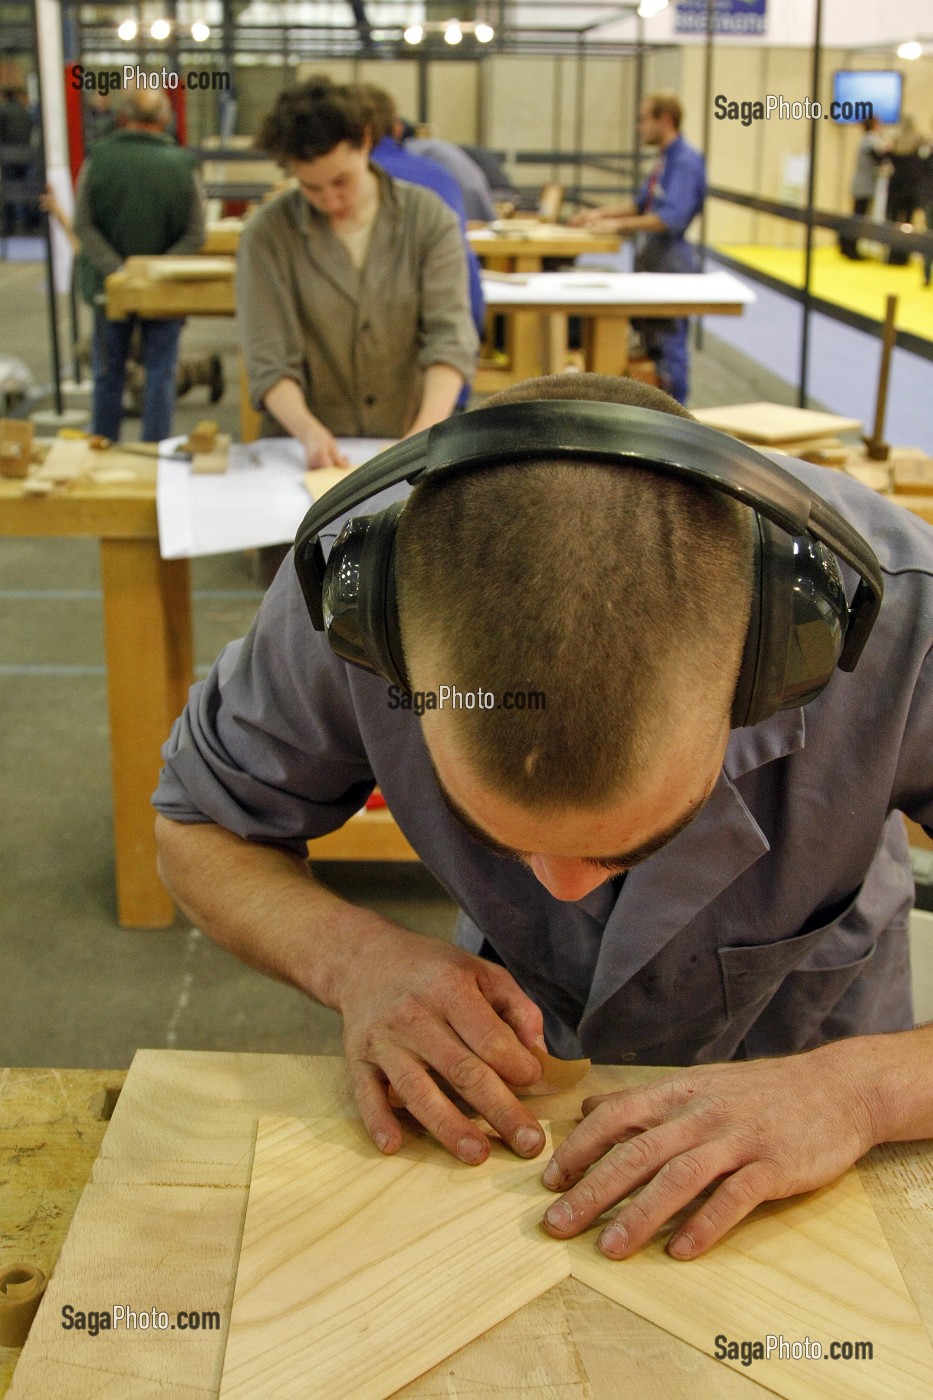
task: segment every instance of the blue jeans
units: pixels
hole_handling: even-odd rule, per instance
[[[688,318],[636,318],[632,323],[642,336],[646,351],[654,363],[660,382],[660,387],[682,404],[686,404],[689,386]]]
[[[171,435],[175,395],[178,344],[183,324],[183,319],[142,319],[138,323],[140,328],[145,381],[141,439],[147,442],[158,442]],[[136,317],[112,321],[96,308],[93,343],[93,371],[94,379],[92,431],[117,441],[120,434],[126,363]]]

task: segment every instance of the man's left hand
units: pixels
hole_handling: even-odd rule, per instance
[[[877,1142],[873,1108],[856,1052],[847,1054],[844,1041],[787,1058],[702,1066],[679,1071],[647,1085],[584,1100],[582,1121],[556,1151],[544,1174],[544,1184],[566,1193],[548,1209],[544,1223],[551,1234],[564,1239],[578,1234],[640,1187],[598,1237],[598,1246],[610,1259],[626,1258],[647,1243],[664,1225],[716,1182],[715,1188],[675,1231],[667,1249],[674,1258],[690,1259],[706,1251],[760,1203],[813,1190],[837,1178]]]

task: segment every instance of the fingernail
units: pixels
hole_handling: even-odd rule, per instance
[[[540,1035],[535,1038],[534,1042],[535,1046],[546,1053],[547,1053],[547,1045],[543,1035]]]
[[[558,1230],[566,1230],[571,1225],[573,1217],[572,1210],[564,1201],[553,1204],[547,1211],[545,1217],[549,1225]]]
[[[472,1164],[478,1162],[484,1152],[484,1143],[478,1139],[465,1136],[458,1142],[457,1154],[462,1161]]]
[[[681,1233],[671,1239],[668,1245],[668,1252],[677,1257],[687,1258],[694,1252],[695,1246],[695,1242],[689,1234]]]
[[[542,1179],[544,1184],[550,1188],[555,1189],[559,1186],[561,1178],[560,1170],[555,1160],[551,1159],[544,1170]]]
[[[597,1242],[598,1246],[603,1253],[611,1257],[620,1257],[628,1245],[628,1235],[624,1228],[614,1223],[605,1228],[599,1236]]]
[[[540,1130],[529,1127],[524,1127],[517,1132],[514,1143],[516,1149],[522,1156],[534,1156],[543,1145],[544,1137]]]
[[[391,1140],[388,1134],[383,1131],[378,1131],[374,1133],[374,1140],[375,1144],[380,1151],[384,1152],[388,1149]]]

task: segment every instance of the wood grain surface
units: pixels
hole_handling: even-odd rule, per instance
[[[707,1256],[685,1265],[674,1264],[663,1251],[667,1230],[624,1265],[605,1259],[595,1248],[596,1226],[571,1242],[555,1241],[540,1226],[548,1196],[540,1184],[540,1163],[519,1161],[497,1141],[483,1167],[466,1170],[426,1136],[409,1141],[396,1157],[384,1159],[356,1121],[262,1119],[259,1126],[220,1400],[343,1400],[382,1400],[569,1275],[711,1355],[717,1337],[786,1340],[789,1354],[753,1362],[755,1380],[789,1400],[859,1400],[884,1395],[923,1400],[933,1377],[933,1351],[855,1170],[824,1190],[761,1208]],[[872,1341],[872,1359],[833,1361],[833,1342]],[[805,1344],[804,1356],[794,1359],[792,1344]],[[554,1125],[556,1141],[573,1125]],[[743,1370],[740,1357],[725,1363]]]
[[[75,1224],[15,1374],[14,1399],[190,1400],[218,1395],[257,1120],[268,1116],[357,1118],[344,1062],[338,1058],[143,1050],[137,1054],[75,1218]],[[408,1400],[450,1400],[521,1396],[523,1400],[699,1400],[751,1400],[766,1393],[746,1371],[734,1371],[574,1279],[567,1279],[398,1392]],[[919,1313],[933,1336],[933,1152],[927,1144],[896,1144],[874,1150],[857,1169]],[[156,1290],[165,1309],[211,1308],[220,1311],[221,1331],[201,1331],[196,1342],[172,1330],[145,1339],[142,1332],[103,1333],[95,1339],[60,1329],[61,1302],[85,1308],[119,1301],[138,1309],[154,1306]],[[656,1079],[668,1071],[654,1067],[595,1067],[573,1091],[532,1101],[535,1114],[559,1124],[577,1118],[582,1098]],[[80,1148],[67,1187],[51,1186],[42,1209],[53,1210],[67,1191],[68,1209],[87,1172],[88,1153]],[[29,1183],[40,1161],[41,1140],[21,1161],[7,1139],[6,1178]],[[50,1122],[59,1114],[60,1097],[50,1071],[12,1071],[13,1075],[35,1075]],[[39,1206],[23,1212],[16,1233],[27,1258]],[[675,1269],[696,1267],[663,1260],[665,1285]],[[818,1362],[824,1372],[849,1363]],[[45,1267],[52,1259],[36,1255],[34,1261]],[[24,1126],[11,1139],[27,1138]]]

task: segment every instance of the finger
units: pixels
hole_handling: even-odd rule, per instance
[[[667,1246],[669,1252],[674,1258],[687,1259],[697,1257],[719,1241],[757,1206],[766,1200],[778,1198],[782,1195],[772,1168],[766,1163],[758,1161],[744,1166],[726,1178],[700,1207],[674,1234]]]
[[[517,1155],[528,1158],[536,1156],[544,1147],[545,1135],[538,1121],[486,1061],[452,1040],[449,1049],[438,1066],[446,1081],[462,1098],[480,1113]]]
[[[610,1258],[625,1258],[642,1248],[663,1226],[734,1165],[726,1142],[721,1140],[704,1144],[676,1155],[666,1162],[638,1193],[624,1204],[616,1217],[599,1235],[597,1243],[601,1251]]]
[[[612,1147],[591,1170],[546,1211],[544,1222],[550,1232],[563,1238],[576,1235],[591,1224],[606,1210],[619,1203],[634,1190],[649,1180],[673,1157],[694,1147],[693,1129],[682,1120],[673,1120]]]
[[[389,1079],[401,1103],[409,1114],[413,1117],[454,1156],[471,1166],[484,1161],[489,1153],[489,1141],[486,1135],[451,1102],[432,1078],[425,1065],[406,1052],[387,1052],[380,1067]]]
[[[544,1184],[556,1190],[566,1190],[581,1178],[587,1170],[614,1146],[657,1127],[667,1116],[663,1110],[650,1107],[641,1091],[636,1089],[602,1097],[558,1147],[544,1173]]]
[[[527,1047],[534,1045],[546,1049],[543,1032],[543,1018],[540,1008],[523,992],[506,969],[480,959],[477,963],[476,981],[483,1000],[476,1003],[476,1014],[455,1027],[465,1042],[509,1083],[525,1086],[535,1083],[542,1076],[540,1063]],[[484,1005],[494,1013],[492,1018],[484,1013]]]
[[[373,1066],[358,1060],[348,1059],[349,1069],[354,1096],[364,1125],[371,1138],[379,1150],[388,1154],[396,1151],[401,1147],[403,1139],[402,1130],[388,1103],[385,1077]]]

